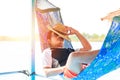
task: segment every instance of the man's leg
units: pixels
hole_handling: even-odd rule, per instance
[[[92,62],[96,56],[99,50],[96,50],[92,51],[80,51],[72,52],[69,56],[66,64],[66,68],[64,74],[65,76],[71,78],[77,76],[77,73],[78,75],[81,71],[82,69],[83,71],[82,67],[82,63],[84,63],[88,64]],[[70,75],[72,76],[69,76]]]

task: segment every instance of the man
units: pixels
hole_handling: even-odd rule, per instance
[[[91,46],[90,44],[84,36],[83,36],[76,30],[71,27],[68,27],[60,23],[57,23],[56,25],[52,27],[48,25],[49,33],[48,31],[47,39],[49,46],[49,48],[45,49],[43,52],[43,69],[45,73],[45,77],[46,75],[47,77],[59,74],[64,73],[64,76],[68,78],[73,78],[77,76],[77,74],[81,72],[82,69],[83,71],[82,65],[83,67],[83,63],[87,64],[91,64],[90,63],[96,56],[99,50],[91,51],[89,50],[91,50]],[[71,41],[69,37],[69,35],[73,35],[73,34],[77,36],[83,47],[78,50],[79,51],[74,51],[70,52],[66,59],[69,59],[67,60],[65,65],[60,66],[60,61],[54,58],[53,58],[52,54],[58,54],[52,52],[52,48],[63,49],[63,45],[64,39]],[[61,59],[63,58],[62,56]]]

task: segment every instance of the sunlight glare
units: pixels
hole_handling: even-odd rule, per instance
[[[7,0],[7,3],[5,0],[1,0],[3,1],[0,3],[1,8],[0,6],[1,13],[0,18],[1,23],[0,24],[0,35],[5,36],[22,36],[29,35],[31,30],[31,23],[32,25],[31,20],[31,2],[28,0],[12,0],[12,3],[11,0]],[[4,6],[9,5],[6,7]]]

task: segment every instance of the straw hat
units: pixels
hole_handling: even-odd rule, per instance
[[[68,36],[68,31],[66,27],[62,24],[61,23],[57,23],[57,24],[52,27],[53,26],[48,25],[48,29],[55,33],[61,37],[69,41],[70,41],[70,38]]]

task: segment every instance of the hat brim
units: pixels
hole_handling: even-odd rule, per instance
[[[61,37],[69,41],[71,41],[69,37],[67,36],[69,35],[65,35],[60,33],[55,30],[49,25],[47,26],[49,30],[55,33]]]

